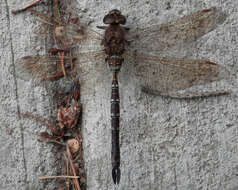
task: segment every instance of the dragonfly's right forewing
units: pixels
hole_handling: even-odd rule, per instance
[[[16,63],[16,76],[26,81],[33,80],[37,83],[41,81],[44,78],[46,78],[55,74],[60,71],[60,60],[59,56],[44,56],[39,55],[35,56],[26,56],[19,59]]]
[[[40,11],[31,10],[31,13],[37,17],[42,23],[38,28],[37,27],[36,33],[40,35],[46,35],[51,34],[55,40],[56,44],[58,48],[67,49],[77,46],[77,47],[80,46],[91,50],[93,49],[88,46],[93,46],[100,45],[101,42],[103,38],[103,36],[95,31],[89,28],[86,24],[82,24],[78,21],[73,22],[68,17],[66,21],[64,17],[68,13],[62,10],[62,8],[58,8],[57,3],[54,7],[54,17],[52,17],[44,13],[38,12]],[[77,20],[79,19],[74,18]]]
[[[72,47],[76,47],[84,49],[88,51],[92,51],[96,49],[101,49],[101,45],[100,45],[103,38],[103,36],[95,31],[88,27],[73,24],[69,24],[64,26],[64,31],[63,35],[59,36],[57,40],[61,42],[61,44],[67,44],[66,46]]]
[[[97,73],[105,72],[107,67],[105,63],[105,55],[103,49],[98,51],[77,53],[73,54],[71,52],[62,57],[58,55],[53,56],[49,55],[45,55],[27,56],[21,58],[17,60],[16,65],[16,76],[21,79],[26,81],[33,80],[37,85],[43,80],[54,78],[53,76],[57,76],[56,78],[64,76],[56,75],[62,73],[62,63],[63,63],[66,71],[66,75],[72,78],[79,76],[88,76],[91,72],[91,76]],[[63,62],[60,61],[63,57]]]
[[[101,43],[104,37],[103,36],[103,35],[97,32],[89,27],[85,27],[83,31],[83,34],[81,39],[83,39],[79,42],[82,42],[78,45],[81,46],[84,50],[86,47],[87,51],[91,51],[100,50],[102,49]]]
[[[74,67],[70,73],[73,78],[78,78],[80,82],[81,89],[81,93],[88,96],[83,96],[86,97],[86,98],[95,93],[97,89],[106,84],[108,84],[108,75],[110,79],[110,71],[107,67],[107,63],[105,63],[105,54],[103,50],[98,50],[100,51],[86,52],[82,52],[74,54],[73,55],[76,59],[74,62]]]
[[[70,74],[73,76],[80,75],[84,76],[88,76],[99,75],[97,74],[103,75],[106,71],[107,73],[107,66],[105,62],[105,54],[103,50],[97,50],[99,51],[84,52],[78,53],[73,54],[73,56],[76,60],[74,62],[74,67]]]
[[[50,25],[64,25],[64,22],[63,22],[57,18],[55,18],[46,14],[35,10],[31,10],[31,13],[43,22]]]
[[[41,23],[34,31],[37,35],[45,37],[47,35],[53,35],[53,38],[56,39],[56,37],[55,30],[57,26],[62,26],[62,28],[64,28],[65,24],[59,20],[55,19],[55,18],[48,15],[44,13],[38,12],[40,11],[31,10],[31,12]]]

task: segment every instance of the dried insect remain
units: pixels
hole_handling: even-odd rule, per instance
[[[39,135],[40,139],[44,141],[54,143],[60,145],[65,148],[66,154],[66,163],[70,162],[70,169],[65,170],[65,175],[61,176],[47,176],[39,178],[41,179],[48,179],[61,178],[68,179],[66,178],[72,179],[76,190],[80,190],[80,183],[82,187],[85,182],[84,165],[85,164],[81,163],[83,159],[82,140],[81,130],[80,130],[78,121],[80,117],[81,107],[79,100],[80,93],[79,86],[78,82],[74,82],[74,84],[70,91],[66,94],[61,95],[61,100],[59,104],[60,105],[58,110],[57,119],[59,121],[55,124],[46,120],[29,113],[22,114],[23,117],[27,118],[31,118],[41,123],[45,126],[50,130],[51,134],[47,132],[41,132]],[[76,173],[76,167],[82,170],[81,174]],[[76,164],[80,159],[80,166]],[[69,167],[69,165],[66,164],[66,167]],[[62,186],[62,183],[59,184]]]

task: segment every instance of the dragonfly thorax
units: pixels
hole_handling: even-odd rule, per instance
[[[123,61],[125,61],[123,60],[125,59],[120,56],[115,55],[111,56],[107,58],[106,57],[106,62],[107,62],[111,71],[120,71],[121,66]]]

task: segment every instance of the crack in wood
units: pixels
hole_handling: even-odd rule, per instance
[[[9,6],[7,0],[3,0],[5,1],[6,9],[7,25],[9,33],[10,41],[11,60],[11,62],[12,66],[13,64],[13,73],[15,89],[15,98],[17,107],[17,111],[18,119],[20,119],[20,109],[18,93],[18,88],[16,75],[16,71],[14,55],[13,45],[12,38],[11,30],[10,13]],[[28,174],[27,169],[25,153],[24,140],[24,130],[22,125],[20,121],[20,126],[21,140],[22,152],[23,162],[23,166],[25,171],[24,180],[24,185],[28,184],[27,183]]]

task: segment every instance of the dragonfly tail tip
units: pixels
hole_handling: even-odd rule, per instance
[[[116,167],[115,166],[112,170],[112,176],[114,184],[119,184],[120,180],[121,172],[120,173],[120,168]]]

